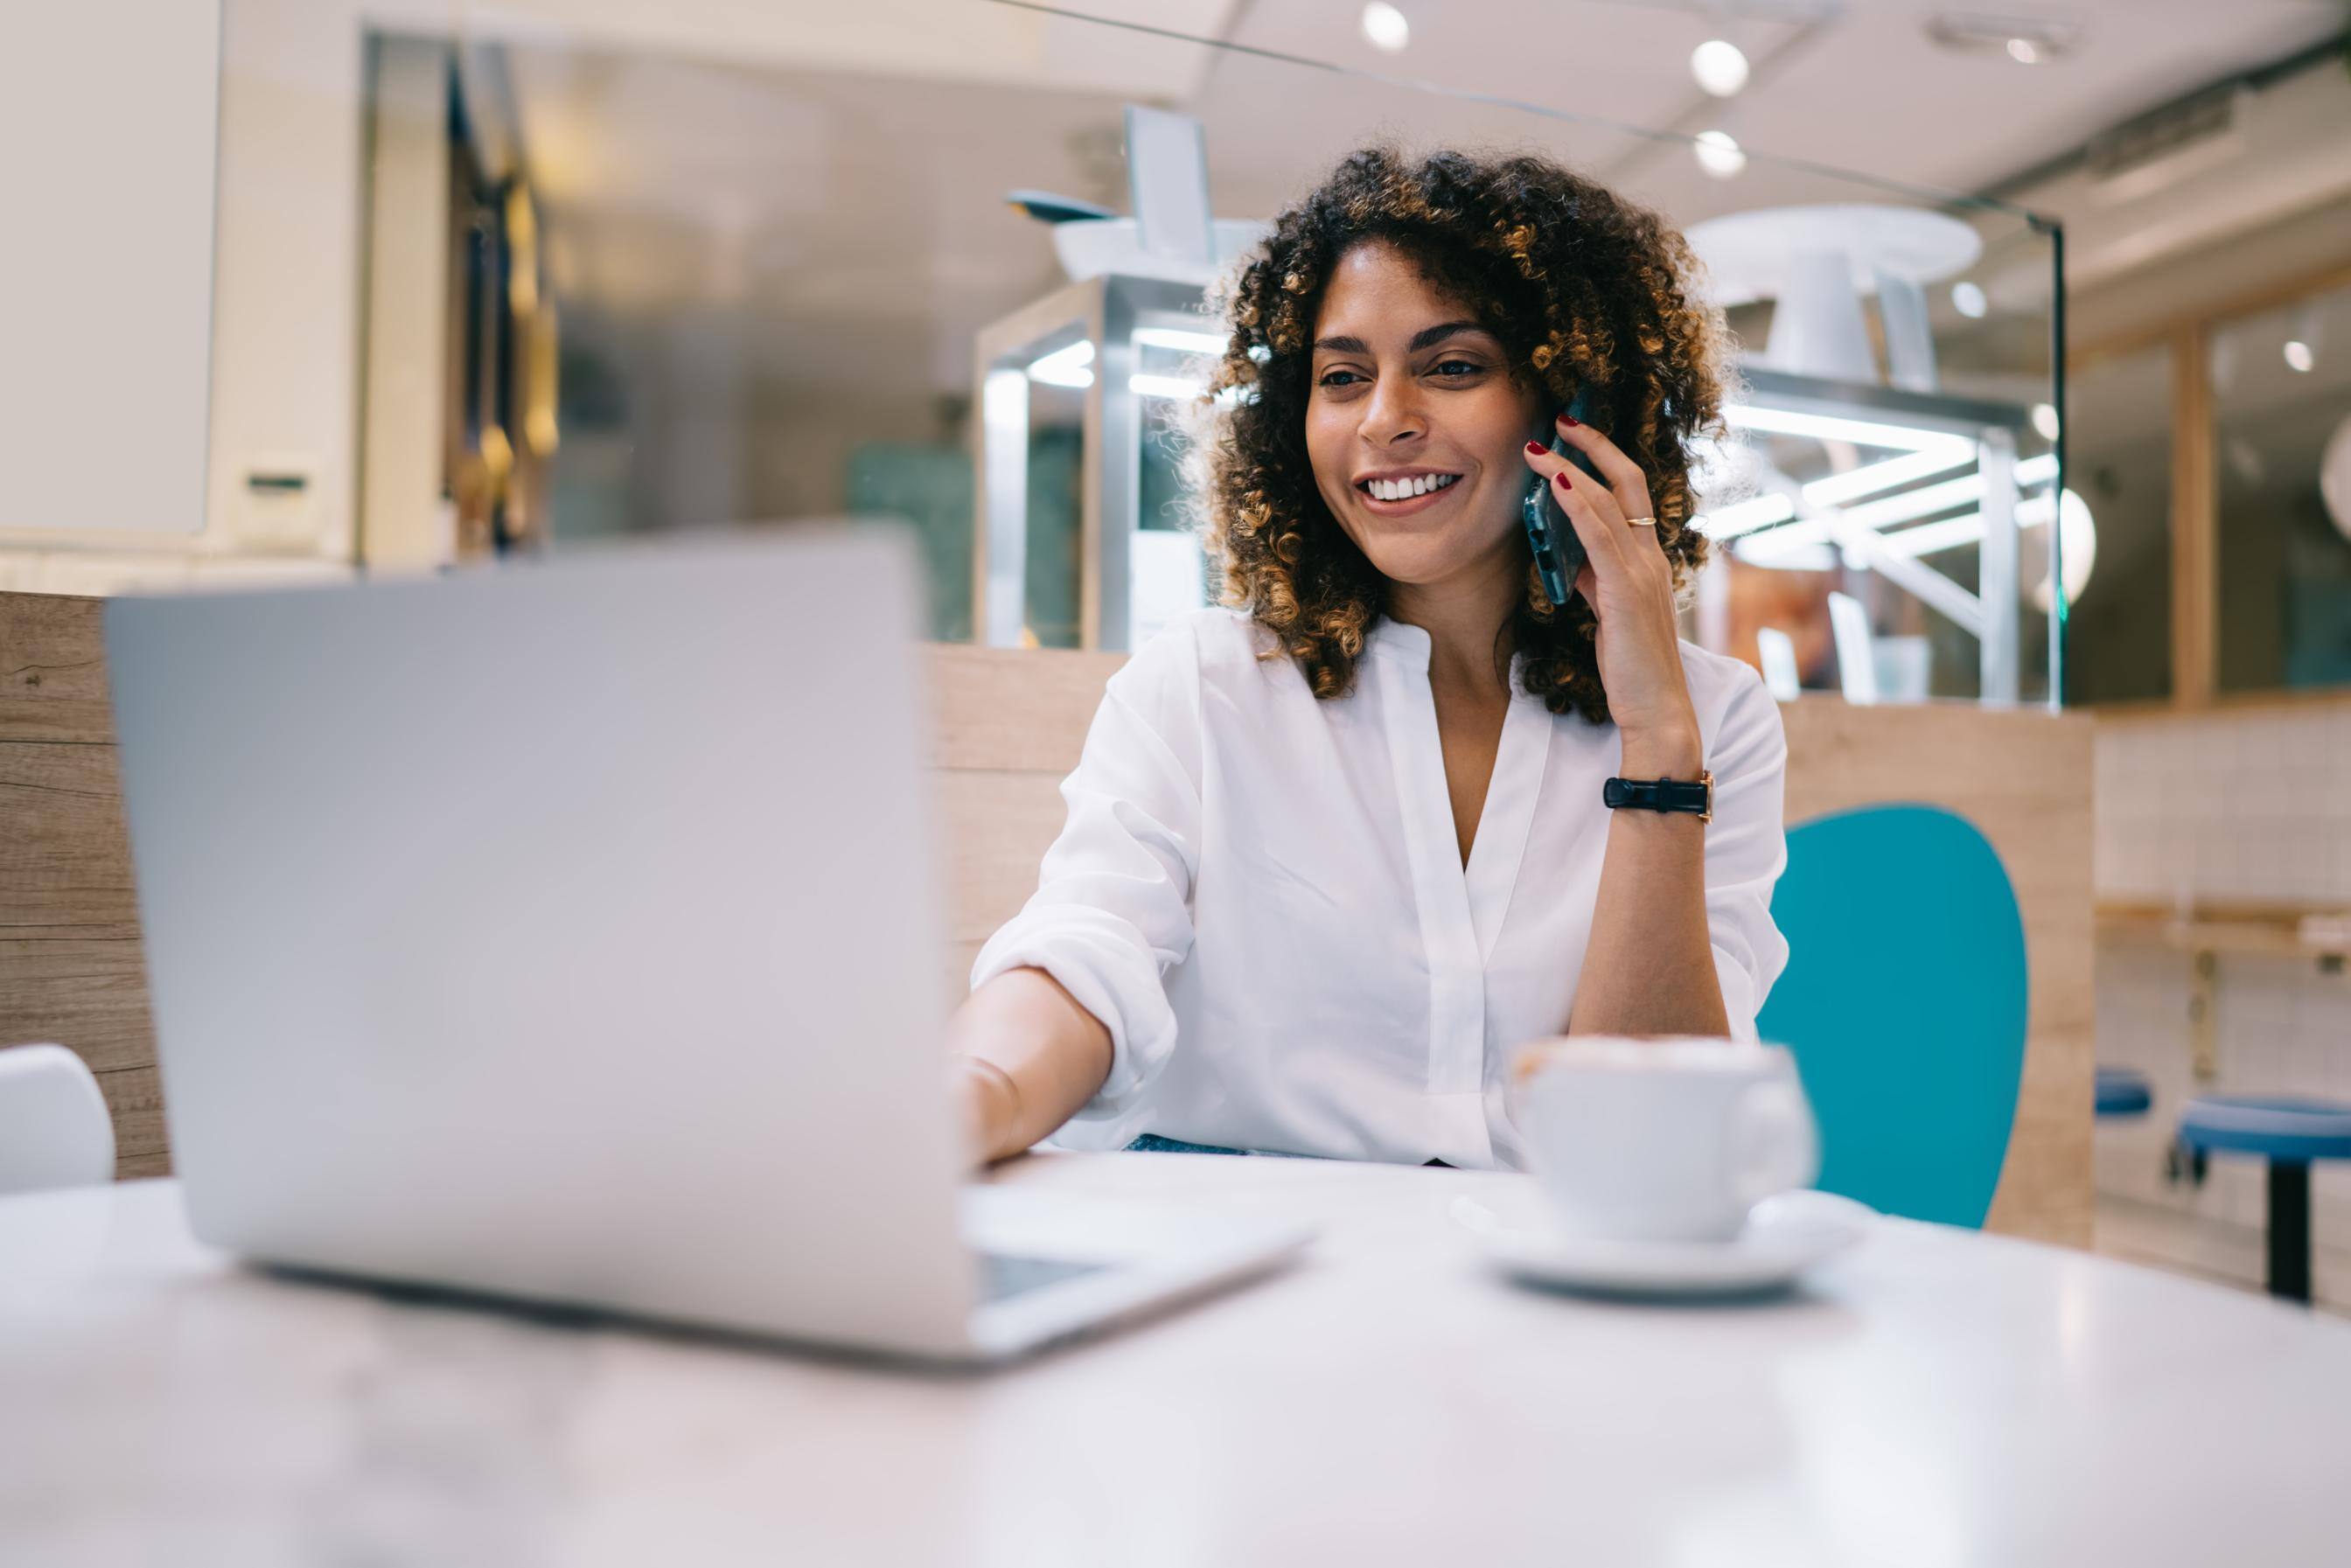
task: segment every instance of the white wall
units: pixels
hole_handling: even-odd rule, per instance
[[[210,227],[203,264],[156,253],[141,285],[141,305],[169,315],[168,337],[210,327],[214,351],[183,403],[131,420],[106,464],[117,471],[158,472],[158,455],[192,444],[199,457],[190,478],[151,509],[173,520],[162,528],[100,537],[25,528],[17,464],[9,464],[9,515],[0,516],[0,586],[75,593],[176,587],[223,576],[302,576],[336,569],[351,559],[357,327],[360,47],[356,5],[339,0],[109,0],[102,5],[46,5],[37,19],[10,16],[0,57],[53,72],[54,91],[69,101],[108,105],[112,84],[150,39],[170,41],[198,14],[206,19],[204,48],[176,44],[178,68],[204,78],[205,134],[167,141],[133,104],[110,106],[111,122],[135,129],[156,190],[98,187],[141,235],[200,190]],[[26,32],[95,16],[111,24],[93,50],[47,60],[16,46]],[[254,469],[304,475],[308,487],[298,497],[255,495],[245,482]],[[77,355],[123,378],[124,358],[83,342]],[[79,311],[96,314],[103,279],[90,278],[78,299]],[[27,145],[73,148],[56,127]]]
[[[116,538],[193,533],[201,523],[214,225],[214,160],[218,88],[220,0],[81,0],[10,11],[0,43],[0,209],[7,235],[0,251],[0,526],[68,538],[99,530]]]

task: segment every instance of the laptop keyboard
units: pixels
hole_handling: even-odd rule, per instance
[[[981,1294],[983,1301],[996,1301],[1036,1289],[1100,1271],[1105,1264],[1029,1258],[982,1251],[978,1255],[981,1265]]]

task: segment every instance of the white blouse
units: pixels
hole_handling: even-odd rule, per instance
[[[1431,640],[1424,629],[1384,619],[1372,632],[1350,695],[1319,702],[1292,660],[1255,656],[1271,639],[1241,611],[1211,607],[1168,626],[1112,676],[1064,794],[1068,821],[1043,859],[1038,891],[978,953],[972,987],[1019,966],[1046,969],[1109,1030],[1114,1061],[1102,1089],[1052,1141],[1065,1148],[1117,1149],[1143,1134],[1249,1150],[1478,1167],[1523,1164],[1502,1100],[1509,1053],[1517,1043],[1564,1031],[1587,946],[1610,821],[1600,795],[1622,752],[1616,729],[1549,711],[1519,687],[1520,668],[1467,868],[1458,852],[1428,674]],[[1749,665],[1682,643],[1683,662],[1716,791],[1705,851],[1706,901],[1713,956],[1732,1034],[1753,1040],[1755,1016],[1787,956],[1768,904],[1785,860],[1782,815],[1785,746],[1778,707]]]

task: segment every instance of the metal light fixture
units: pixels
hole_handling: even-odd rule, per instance
[[[2035,66],[2054,61],[2080,47],[2083,30],[2075,24],[2053,18],[1965,11],[1943,11],[1931,16],[1925,26],[1928,37],[1938,46],[1959,53],[2001,54],[2020,65]]]

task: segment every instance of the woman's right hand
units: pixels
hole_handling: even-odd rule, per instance
[[[1113,1051],[1110,1031],[1046,971],[1024,966],[998,975],[967,997],[948,1024],[950,1093],[973,1166],[1016,1155],[1056,1130],[1102,1087],[1111,1069]]]

